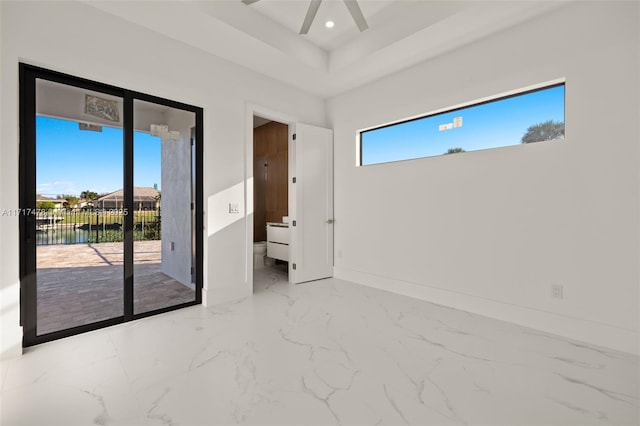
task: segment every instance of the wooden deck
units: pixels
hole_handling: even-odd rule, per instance
[[[37,324],[38,335],[112,318],[123,315],[123,243],[97,243],[86,244],[37,246],[37,279],[38,283]],[[161,241],[139,241],[134,243],[134,313],[140,313],[195,300],[195,291],[161,272]]]

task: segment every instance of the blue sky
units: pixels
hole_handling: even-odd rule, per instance
[[[460,147],[468,151],[519,144],[522,137],[529,126],[549,120],[564,122],[564,85],[562,85],[522,95],[433,116],[363,133],[362,138],[363,165],[431,156],[441,155],[451,148]],[[462,127],[439,131],[439,125],[453,122],[454,117],[462,117],[463,121]]]
[[[36,192],[41,195],[53,197],[62,194],[78,195],[86,189],[100,193],[112,192],[123,188],[123,130],[104,126],[101,132],[79,131],[77,122],[47,117],[37,116],[36,124]],[[134,186],[143,187],[152,187],[156,183],[161,190],[161,141],[159,137],[154,137],[147,133],[134,132]]]

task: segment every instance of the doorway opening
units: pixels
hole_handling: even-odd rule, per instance
[[[263,275],[272,273],[278,275],[281,280],[288,281],[289,244],[290,240],[289,215],[289,125],[255,115],[253,119],[253,215],[253,257],[254,279],[261,279]]]
[[[24,331],[23,345],[28,346],[183,307],[201,303],[202,273],[202,235],[193,231],[202,226],[202,194],[202,110],[196,107],[42,69],[21,63],[20,234],[21,321]]]
[[[267,234],[267,257],[278,259],[278,250],[288,264],[284,281],[294,284],[319,280],[333,276],[333,130],[301,123],[294,118],[283,115],[255,105],[250,105],[247,111],[246,132],[246,183],[247,193],[246,264],[247,282],[255,292],[256,287],[253,244],[260,239],[254,231],[254,227],[261,227],[262,220],[258,219],[254,224],[256,205],[261,204],[259,183],[253,181],[265,174],[264,161],[256,160],[254,153],[255,141],[253,130],[267,124],[264,119],[280,123],[282,130],[286,129],[287,139],[287,165],[286,169],[287,191],[287,215],[273,217],[273,228],[273,239]],[[264,222],[266,226],[267,220],[265,211]]]

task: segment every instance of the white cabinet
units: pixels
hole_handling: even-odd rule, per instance
[[[287,223],[275,223],[267,222],[267,257],[287,261],[289,260],[289,228]]]

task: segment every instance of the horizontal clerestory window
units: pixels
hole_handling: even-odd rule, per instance
[[[552,140],[564,139],[565,131],[565,83],[562,82],[474,103],[419,117],[360,131],[360,165],[369,165],[443,155]]]

